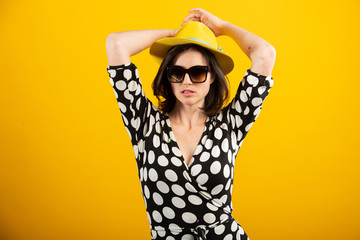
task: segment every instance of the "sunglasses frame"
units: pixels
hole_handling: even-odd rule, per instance
[[[168,67],[167,68],[166,74],[168,79],[171,83],[182,83],[184,80],[186,74],[188,74],[190,79],[192,83],[202,83],[206,81],[207,79],[208,72],[210,71],[209,66],[203,66],[199,65],[193,66],[187,69],[184,68],[180,66],[174,65],[176,66],[172,66]],[[193,81],[191,74],[191,73],[194,68],[200,68],[205,69],[206,74],[205,76],[205,80],[201,81]],[[169,70],[170,70],[175,68],[177,69],[181,69],[183,73],[181,81],[173,81],[169,80],[171,79],[169,72]]]

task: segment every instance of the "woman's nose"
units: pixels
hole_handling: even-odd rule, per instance
[[[183,84],[192,84],[192,82],[190,78],[190,75],[187,73],[185,73],[184,80],[183,79]]]

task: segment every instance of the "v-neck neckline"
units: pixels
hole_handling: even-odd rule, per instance
[[[193,164],[195,160],[194,155],[196,151],[201,144],[203,138],[208,128],[208,123],[210,122],[210,118],[208,115],[205,122],[204,129],[198,143],[197,144],[194,152],[193,152],[189,162],[189,164],[187,164],[184,158],[184,156],[177,142],[175,134],[171,126],[171,123],[170,118],[168,115],[168,113],[165,113],[166,121],[167,126],[169,127],[169,137],[172,141],[170,142],[174,142],[175,146],[178,148],[180,153],[181,153],[181,157],[182,161],[188,171]]]

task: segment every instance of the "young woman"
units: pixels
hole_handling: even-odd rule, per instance
[[[219,18],[200,8],[193,8],[185,19],[181,30],[143,30],[112,33],[107,37],[106,46],[109,65],[107,69],[117,99],[124,123],[131,139],[137,162],[139,176],[150,226],[152,239],[180,240],[201,239],[223,240],[236,239],[248,239],[247,235],[237,221],[233,219],[231,198],[235,160],[238,151],[247,133],[259,114],[264,100],[273,84],[271,74],[275,59],[275,50],[271,45],[259,37],[245,30]],[[236,95],[229,105],[222,108],[229,94],[226,75],[233,69],[234,64],[230,56],[217,45],[216,36],[226,35],[232,38],[251,60],[253,66],[245,72],[244,78],[239,85]],[[143,91],[136,66],[130,62],[130,57],[149,47],[152,56],[161,63],[158,73],[153,83],[153,90],[159,101],[158,109],[147,99]]]

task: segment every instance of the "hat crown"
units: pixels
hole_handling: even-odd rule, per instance
[[[216,38],[214,34],[210,28],[209,28],[204,24],[200,22],[196,21],[187,21],[183,26],[178,32],[175,37],[184,38],[194,40],[205,44],[217,49],[218,47]]]

